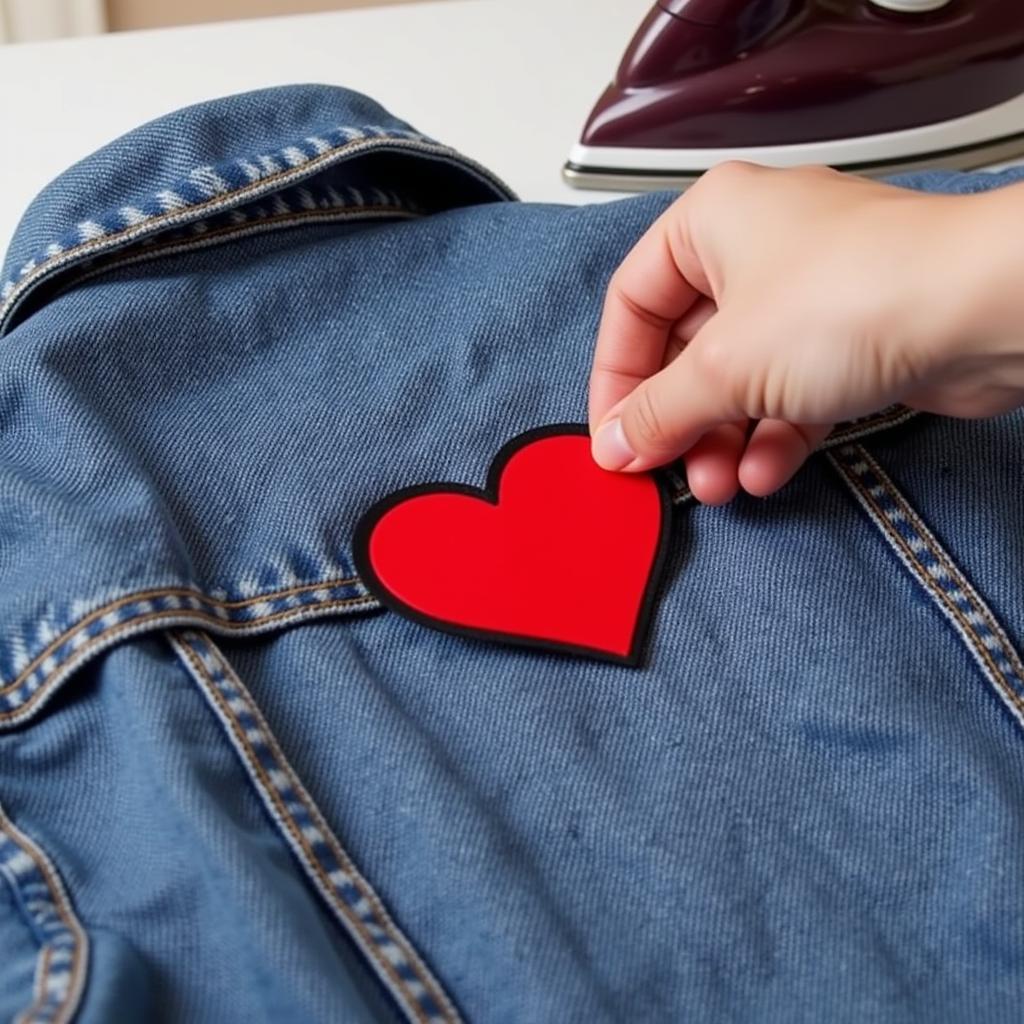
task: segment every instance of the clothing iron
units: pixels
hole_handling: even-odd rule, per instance
[[[612,84],[597,103],[564,169],[564,178],[575,187],[632,190],[685,187],[716,164],[733,158],[780,166],[815,163],[874,176],[925,167],[975,168],[1024,156],[1024,8],[1020,0],[659,0],[634,36]]]

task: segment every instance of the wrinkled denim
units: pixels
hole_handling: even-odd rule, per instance
[[[349,90],[302,85],[193,106],[136,130],[63,174],[30,207],[7,256],[0,392],[0,1018],[29,1020],[243,1022],[467,1019],[480,1022],[730,1021],[1019,1021],[1024,988],[1024,752],[1015,655],[1024,625],[1021,413],[981,422],[883,415],[818,456],[777,496],[696,508],[678,479],[669,564],[641,669],[455,638],[380,610],[352,571],[351,534],[360,513],[390,490],[430,479],[481,485],[492,456],[508,437],[542,423],[584,420],[588,366],[604,288],[618,262],[673,197],[667,193],[578,208],[518,203],[496,178]],[[905,177],[901,185],[954,192],[1000,187],[1023,174]],[[946,559],[914,568],[935,541]]]

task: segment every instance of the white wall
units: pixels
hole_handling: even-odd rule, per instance
[[[0,0],[0,42],[18,42],[40,40],[72,35],[86,35],[101,32],[106,29],[106,12],[104,0]]]
[[[303,13],[404,2],[409,0],[106,0],[110,30],[139,29],[194,23]]]
[[[0,42],[24,42],[112,31],[154,28],[195,23],[324,11],[349,8],[413,2],[415,0],[0,0]]]

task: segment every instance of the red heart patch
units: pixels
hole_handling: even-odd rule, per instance
[[[507,442],[492,462],[484,490],[451,483],[421,484],[392,493],[362,515],[355,532],[354,555],[364,584],[387,606],[419,622],[458,634],[638,664],[666,549],[671,506],[666,486],[658,474],[618,474],[601,469],[592,459],[586,426],[562,424],[532,430]]]

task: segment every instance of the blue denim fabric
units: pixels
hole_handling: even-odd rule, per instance
[[[642,669],[489,645],[435,632],[381,610],[352,572],[351,531],[361,511],[392,489],[430,479],[482,484],[491,455],[513,434],[547,422],[583,420],[590,353],[604,288],[614,268],[672,195],[578,208],[521,204],[488,172],[345,89],[305,86],[248,94],[193,107],[139,129],[64,174],[29,209],[4,266],[0,381],[0,1018],[30,1021],[670,1021],[1018,1021],[1024,991],[1024,680],[1017,651],[1024,619],[1021,414],[973,423],[889,413],[843,428],[780,495],[716,509],[693,507],[678,477],[669,566]],[[904,185],[960,192],[1001,186],[1022,174],[904,178]]]

